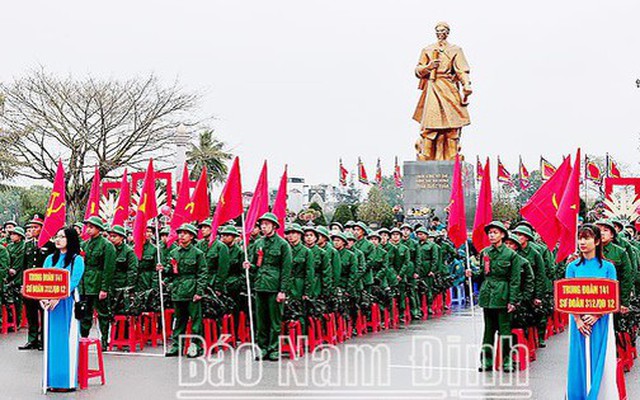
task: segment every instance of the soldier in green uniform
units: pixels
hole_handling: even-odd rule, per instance
[[[314,271],[314,260],[311,251],[302,242],[303,230],[299,224],[293,223],[285,228],[286,239],[291,247],[292,259],[292,283],[290,292],[291,298],[296,299],[309,298],[313,287]]]
[[[391,231],[390,242],[391,246],[389,250],[389,264],[395,273],[396,275],[396,282],[389,282],[392,287],[397,287],[399,292],[399,299],[398,306],[400,313],[404,312],[405,306],[405,299],[408,295],[408,276],[412,276],[414,271],[413,270],[414,265],[411,261],[410,249],[401,242],[402,236],[401,230],[397,228],[393,228]]]
[[[510,232],[504,239],[504,243],[507,247],[515,252],[517,256],[513,264],[519,264],[521,272],[521,278],[519,293],[516,303],[516,309],[523,307],[530,307],[534,297],[536,287],[535,286],[536,283],[535,278],[534,271],[529,260],[523,252],[522,253],[523,248],[519,239],[515,234]]]
[[[7,282],[10,276],[9,272],[12,266],[10,253],[7,249],[8,245],[2,244],[4,245],[0,245],[0,305],[3,305],[3,301],[4,293],[7,289],[6,288]]]
[[[310,226],[303,227],[305,244],[312,254],[313,262],[313,268],[314,276],[310,296],[312,298],[318,298],[322,296],[330,296],[333,292],[333,280],[334,276],[333,267],[331,263],[332,252],[323,249],[317,245],[319,235],[315,227]]]
[[[627,237],[627,233],[624,229],[624,226],[620,220],[616,219],[611,220],[615,228],[616,232],[614,243],[625,250],[629,259],[634,276],[634,293],[640,293],[640,273],[638,273],[638,265],[639,261],[638,256],[638,252],[635,247]]]
[[[143,248],[142,257],[138,263],[138,276],[136,284],[136,291],[139,292],[145,291],[150,289],[158,287],[158,275],[156,271],[157,264],[162,263],[162,260],[158,260],[158,251],[156,246],[152,241],[151,237],[147,236]],[[162,243],[162,236],[159,232],[160,240]],[[155,235],[155,229],[152,234]]]
[[[390,233],[389,229],[383,227],[383,228],[379,229],[378,232],[380,235],[380,244],[383,250],[387,252],[389,252],[390,243],[389,242],[390,237]]]
[[[185,334],[189,318],[192,322],[192,335],[203,335],[203,322],[201,300],[207,286],[208,276],[204,255],[193,243],[197,235],[197,229],[191,224],[182,224],[177,231],[179,245],[171,251],[166,264],[157,266],[157,270],[171,276],[171,282],[170,293],[175,312],[175,319],[172,337],[172,344],[165,356],[174,358],[179,352],[179,342],[180,336]],[[198,356],[202,354],[200,343],[196,340],[191,343],[192,348],[188,349],[188,357]]]
[[[533,244],[535,238],[533,232],[528,226],[521,224],[516,227],[512,232],[516,235],[522,248],[517,252],[528,261],[534,275],[534,289],[532,294],[531,303],[534,307],[541,307],[549,288],[552,284],[549,280],[546,268],[546,263],[541,254]],[[547,315],[543,315],[538,322],[537,327],[539,332],[545,332],[547,323]],[[539,337],[539,347],[543,348],[546,347],[544,336],[542,333]],[[523,293],[523,298],[527,298]]]
[[[620,313],[625,314],[629,312],[630,300],[634,282],[634,272],[631,267],[631,263],[625,250],[614,243],[616,232],[614,224],[609,220],[604,219],[596,221],[596,226],[600,229],[603,248],[603,257],[613,263],[616,269],[617,278],[620,283]]]
[[[44,222],[42,218],[35,214],[28,226],[31,232],[31,240],[25,243],[25,262],[23,270],[34,268],[42,268],[45,258],[55,251],[55,245],[50,241],[46,243],[43,247],[39,248],[37,244]],[[25,305],[28,324],[28,336],[27,343],[19,348],[19,350],[41,349],[42,347],[40,324],[42,317],[42,309],[38,300],[23,298],[23,304]]]
[[[109,240],[113,245],[115,249],[115,270],[113,275],[112,286],[114,290],[119,290],[127,288],[131,293],[137,285],[138,275],[138,260],[133,250],[129,245],[125,243],[126,237],[126,232],[123,226],[117,225],[109,229]]]
[[[329,230],[333,232],[334,231],[341,232],[344,230],[343,226],[340,222],[334,221],[336,222],[332,222],[329,226]]]
[[[418,239],[419,240],[417,248],[419,263],[416,267],[417,273],[426,281],[428,288],[427,298],[428,304],[432,304],[435,293],[434,292],[434,280],[435,276],[441,269],[441,261],[440,248],[433,240],[429,240],[430,233],[423,227],[419,227],[415,232]],[[433,238],[434,233],[430,234]]]
[[[351,220],[350,220],[345,223],[344,228],[342,231],[344,233],[353,233],[353,229],[355,225],[355,222]]]
[[[254,250],[250,256],[251,261],[245,261],[242,266],[255,270],[256,316],[257,344],[261,351],[259,358],[275,361],[279,359],[278,339],[280,334],[283,311],[283,303],[291,290],[292,264],[292,255],[290,246],[285,240],[276,234],[276,229],[280,226],[277,217],[272,213],[265,213],[259,219],[262,236],[255,244]]]
[[[353,252],[347,249],[348,240],[345,234],[341,232],[332,232],[331,237],[333,242],[333,246],[337,252],[340,260],[340,270],[334,281],[334,285],[346,293],[351,292],[354,287],[359,264],[357,257]]]
[[[161,256],[160,264],[166,265],[170,253],[173,249],[177,247],[176,242],[174,242],[170,245],[167,245],[170,232],[170,227],[164,227],[159,231],[160,241],[161,241],[160,248],[160,258]]]
[[[333,239],[331,238],[331,234],[326,227],[322,226],[318,226],[316,230],[318,234],[318,246],[326,252],[329,264],[333,272],[332,282],[332,286],[334,289],[337,287],[341,272],[341,258],[333,245]]]
[[[367,238],[368,228],[364,222],[360,221],[355,225],[354,230],[355,237],[356,239],[355,248],[362,252],[364,256],[365,265],[364,266],[364,273],[362,277],[362,282],[365,290],[369,292],[371,291],[371,287],[374,282],[373,271],[371,266],[374,247],[372,243]]]
[[[353,289],[355,290],[351,292],[352,296],[358,296],[364,287],[363,280],[366,270],[366,261],[364,253],[355,246],[356,238],[352,232],[347,232],[343,235],[347,238],[347,249],[352,252],[353,252],[356,257],[357,263],[357,267],[352,278],[354,283]]]
[[[109,336],[109,329],[112,316],[109,296],[112,292],[115,269],[116,251],[114,246],[102,234],[106,227],[100,217],[93,216],[84,221],[86,228],[86,233],[89,238],[84,245],[85,271],[79,286],[82,300],[86,300],[88,309],[86,318],[81,321],[81,337],[88,337],[91,329],[94,310],[97,310],[99,326],[101,334],[101,340],[103,348],[107,348]]]
[[[483,346],[481,354],[482,363],[479,369],[480,372],[491,370],[493,365],[493,352],[494,336],[497,331],[501,339],[501,349],[503,361],[503,370],[508,373],[513,371],[511,351],[511,332],[510,313],[514,311],[519,297],[521,274],[516,253],[504,245],[504,239],[508,233],[502,222],[494,221],[484,227],[491,245],[481,251],[479,255],[481,263],[479,273],[483,280],[480,290],[479,299],[479,304],[483,309],[485,328],[484,326]],[[468,270],[464,273],[468,277],[472,275],[472,271]]]
[[[382,289],[389,289],[389,278],[395,278],[395,274],[390,276],[388,265],[388,253],[381,247],[381,237],[379,231],[372,231],[367,237],[373,247],[370,256],[369,266],[373,276],[373,280],[374,284],[378,284]]]
[[[25,239],[26,235],[24,229],[21,227],[14,227],[9,234],[10,241],[6,248],[9,256],[10,261],[7,272],[6,279],[0,279],[0,283],[6,282],[6,287],[19,288],[22,286],[23,273],[25,262]],[[22,297],[19,294],[12,299],[17,313],[18,326],[20,326],[22,322]],[[0,262],[0,270],[2,267],[2,262]]]
[[[5,246],[9,244],[10,242],[10,234],[13,229],[18,225],[15,221],[9,220],[4,223],[2,228],[3,234],[1,238],[0,239],[0,246]]]
[[[416,240],[412,237],[413,229],[410,225],[405,223],[401,226],[402,236],[401,243],[408,248],[410,253],[411,272],[407,277],[407,295],[409,298],[412,318],[416,320],[421,318],[420,302],[418,293],[417,292],[417,280],[419,277],[417,266],[422,263],[419,259],[418,244]]]
[[[205,259],[209,276],[209,286],[217,292],[223,292],[223,282],[226,278],[229,268],[229,248],[217,239],[209,247],[211,232],[212,234],[211,226],[212,220],[209,218],[198,225],[203,238],[195,246],[205,254]]]
[[[245,271],[242,265],[244,261],[244,251],[236,239],[240,237],[240,233],[235,226],[227,225],[220,228],[220,241],[228,247],[229,259],[229,268],[226,279],[220,281],[221,289],[235,301],[239,310],[248,313],[248,293],[246,281]]]

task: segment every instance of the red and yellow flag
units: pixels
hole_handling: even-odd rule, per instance
[[[211,207],[210,202],[210,198],[208,188],[207,169],[205,165],[197,182],[193,193],[189,207],[191,207],[192,211],[191,220],[194,220],[198,222],[201,222],[210,217],[210,211]]]
[[[579,196],[580,184],[580,169],[581,159],[580,150],[578,148],[573,169],[571,172],[556,213],[556,217],[560,229],[558,250],[556,256],[556,262],[561,262],[571,254],[576,251],[576,239],[578,216],[580,208],[580,200]]]
[[[358,179],[360,183],[367,185],[369,184],[369,182],[365,168],[360,158],[358,158]]]
[[[617,164],[607,152],[606,158],[607,160],[607,177],[616,178],[621,178],[621,173],[617,165]]]
[[[127,220],[129,215],[129,209],[131,201],[130,194],[130,186],[128,180],[128,173],[127,169],[125,169],[121,183],[117,206],[114,215],[112,222],[112,226],[119,225],[124,227]]]
[[[505,184],[509,186],[513,186],[513,183],[511,179],[511,175],[510,174],[502,163],[499,157],[498,158],[498,174],[497,176],[498,182]]]
[[[152,159],[150,159],[144,178],[142,190],[138,202],[136,215],[133,228],[134,247],[134,251],[139,260],[142,258],[143,248],[146,241],[146,229],[149,221],[156,217],[158,214],[156,199],[156,195],[155,180],[156,178]]]
[[[402,188],[403,184],[402,182],[402,178],[399,164],[398,163],[398,159],[399,158],[395,157],[394,176],[394,182],[396,187],[398,188]]]
[[[341,186],[346,186],[347,184],[347,179],[348,173],[347,169],[343,166],[342,159],[340,159],[339,170],[339,181]]]
[[[193,220],[193,213],[195,205],[190,195],[189,174],[186,162],[183,168],[183,172],[181,180],[178,185],[180,185],[176,202],[176,206],[173,212],[170,224],[170,232],[167,241],[167,246],[169,246],[178,238],[177,229],[183,224]]]
[[[597,164],[586,156],[585,161],[585,179],[590,180],[594,182],[598,182],[598,183],[602,181],[602,174],[600,169]]]
[[[546,160],[545,158],[541,157],[540,160],[540,168],[541,178],[543,182],[549,179],[556,171],[556,167]]]
[[[491,222],[493,218],[492,209],[492,196],[491,189],[490,166],[489,158],[487,158],[485,166],[483,170],[483,177],[480,188],[474,221],[474,225],[472,233],[472,240],[474,248],[479,252],[490,244],[487,234],[485,232],[485,226]]]
[[[231,168],[229,175],[221,194],[214,213],[211,228],[212,230],[209,242],[209,246],[216,240],[218,227],[230,220],[234,219],[241,215],[243,211],[241,177],[238,157],[236,157]]]
[[[276,232],[281,236],[284,237],[285,223],[286,219],[287,201],[287,185],[288,179],[287,166],[285,166],[284,172],[281,178],[277,194],[272,208],[272,212],[278,219],[280,225]]]
[[[479,184],[482,180],[483,174],[483,167],[479,158],[479,156],[477,156],[476,167],[476,180]]]
[[[519,185],[521,190],[525,190],[529,188],[531,184],[530,178],[530,174],[526,167],[525,166],[522,161],[522,159],[520,156],[519,165]]]
[[[567,181],[572,169],[570,162],[570,157],[567,157],[553,175],[545,182],[541,186],[531,197],[527,203],[522,207],[521,212],[522,217],[530,222],[550,250],[553,251],[561,232],[559,224],[555,216],[559,206]]]
[[[376,185],[381,186],[382,184],[382,173],[380,160],[378,157],[376,170],[375,181]]]
[[[448,226],[447,230],[448,236],[456,248],[459,247],[467,241],[466,219],[462,178],[461,165],[459,155],[456,155],[454,166],[453,175],[452,189],[449,206]]]
[[[94,168],[94,174],[90,191],[87,205],[85,211],[84,220],[86,220],[93,216],[99,216],[100,192],[101,181],[99,171],[97,165]],[[86,233],[86,225],[83,229],[81,237],[85,240],[89,239]]]
[[[52,190],[48,203],[42,230],[39,236],[37,245],[40,247],[44,246],[60,229],[64,228],[66,221],[66,186],[64,176],[64,170],[61,160],[59,160]]]
[[[245,243],[248,243],[251,231],[252,231],[258,219],[265,213],[269,211],[268,175],[267,168],[267,161],[265,161],[263,165],[262,170],[254,191],[252,199],[246,214],[244,230],[244,237]]]

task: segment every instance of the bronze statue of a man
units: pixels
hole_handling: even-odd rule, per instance
[[[469,66],[461,48],[447,42],[450,29],[447,23],[441,22],[434,27],[438,41],[422,49],[419,61],[415,71],[416,76],[420,79],[419,86],[422,93],[412,118],[421,124],[420,136],[415,145],[418,160],[453,160],[460,150],[459,141],[462,127],[471,124],[467,109],[468,99],[472,92],[469,76]],[[458,90],[462,85],[462,96]]]

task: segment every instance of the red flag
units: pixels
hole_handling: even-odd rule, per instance
[[[529,172],[526,168],[522,161],[522,159],[520,156],[519,171],[519,180],[520,188],[521,190],[525,190],[529,188],[531,183],[530,180],[530,176]]]
[[[464,200],[464,191],[463,193],[461,166],[459,155],[456,155],[453,172],[452,190],[449,205],[448,228],[447,227],[448,236],[456,248],[460,247],[467,239],[466,220]]]
[[[93,216],[99,216],[100,192],[100,188],[101,184],[99,171],[97,165],[94,169],[94,174],[91,187],[87,205],[85,211],[84,219],[86,220]],[[81,237],[85,240],[89,238],[86,232],[86,225],[82,231]]]
[[[190,196],[189,179],[189,174],[186,162],[183,168],[183,172],[180,184],[180,186],[176,202],[176,206],[174,210],[170,224],[170,232],[167,241],[167,246],[170,246],[178,237],[177,230],[182,224],[187,223],[193,220],[193,213],[195,205]]]
[[[47,243],[60,229],[64,228],[66,220],[66,197],[64,171],[61,160],[59,160],[52,190],[48,203],[42,230],[39,236],[37,246],[41,247]]]
[[[541,157],[540,162],[540,168],[541,178],[543,182],[549,179],[556,171],[556,167],[546,160],[545,158]]]
[[[209,242],[209,246],[216,240],[218,227],[228,221],[236,218],[242,214],[243,210],[241,177],[239,165],[239,158],[236,157],[232,166],[230,172],[215,209],[211,228],[212,230]]]
[[[602,179],[602,174],[600,169],[597,164],[586,156],[585,161],[585,178],[592,181],[600,183]]]
[[[380,159],[378,159],[377,164],[375,180],[375,183],[379,186],[383,185],[382,184],[382,172],[381,168]]]
[[[560,228],[556,218],[553,217],[556,213],[558,209],[560,200],[567,182],[567,180],[571,172],[570,157],[566,157],[555,173],[534,193],[526,204],[521,208],[521,214],[535,229],[540,235],[542,239],[550,250],[553,250],[560,234]]]
[[[158,213],[156,201],[155,174],[152,159],[150,159],[144,178],[142,190],[140,194],[133,229],[134,247],[134,251],[139,260],[142,258],[143,248],[146,241],[146,230],[148,221],[156,217]]]
[[[128,180],[128,174],[127,169],[125,169],[121,183],[117,206],[114,215],[112,222],[112,226],[118,225],[125,226],[125,222],[127,221],[131,199],[130,198],[130,188]]]
[[[285,165],[285,170],[281,178],[277,194],[272,209],[273,214],[275,214],[278,219],[280,227],[278,228],[277,232],[280,236],[284,237],[285,222],[286,218],[287,200],[287,183],[288,179],[287,174],[287,168]]]
[[[608,177],[617,178],[621,178],[621,173],[617,165],[613,159],[608,154],[606,155],[607,161],[607,175]]]
[[[348,173],[347,169],[343,166],[342,161],[340,158],[339,171],[339,181],[341,186],[346,186],[347,184],[347,179]]]
[[[483,167],[480,161],[479,156],[477,156],[476,169],[476,180],[479,184],[482,180],[483,174]]]
[[[402,182],[402,178],[399,164],[398,163],[398,159],[399,158],[395,157],[394,176],[394,182],[396,187],[398,188],[402,188],[403,184]]]
[[[577,222],[580,206],[579,190],[580,188],[580,164],[581,162],[580,149],[578,149],[573,169],[570,175],[560,202],[556,215],[555,213],[560,228],[559,243],[558,251],[556,255],[556,262],[562,261],[576,250],[576,242]]]
[[[251,203],[246,214],[244,230],[244,239],[247,244],[251,233],[251,232],[260,216],[269,211],[268,175],[267,174],[267,162],[265,161],[252,198]]]
[[[472,241],[476,250],[479,251],[490,245],[487,234],[485,232],[485,226],[491,222],[493,218],[492,209],[492,196],[491,189],[490,166],[489,158],[487,158],[485,166],[483,170],[483,177],[480,188],[474,221],[474,225],[472,235]]]
[[[358,176],[359,182],[363,184],[368,185],[369,183],[366,171],[362,162],[360,158],[358,160]]]
[[[210,217],[210,197],[208,192],[207,171],[206,165],[205,165],[197,182],[191,199],[192,207],[191,205],[192,213],[191,220],[195,220],[199,223]]]
[[[500,160],[499,156],[498,158],[498,171],[497,176],[498,182],[511,186],[513,185],[510,174],[506,169]]]

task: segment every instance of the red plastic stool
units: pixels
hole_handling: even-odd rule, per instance
[[[345,331],[346,335],[346,339],[351,339],[353,336],[353,320],[350,318],[346,320],[346,327]]]
[[[617,360],[616,376],[617,386],[619,394],[619,399],[626,400],[627,398],[626,384],[624,374],[624,361],[620,359]]]
[[[235,319],[233,314],[227,314],[223,316],[220,335],[228,335],[227,339],[223,342],[235,348],[236,344],[235,323]]]
[[[443,313],[443,304],[442,293],[438,293],[440,294],[435,295],[433,300],[432,303],[432,308],[434,317],[438,317],[442,315]]]
[[[115,347],[119,350],[123,350],[125,346],[128,346],[130,352],[135,353],[137,345],[139,344],[141,352],[144,348],[144,342],[140,333],[139,320],[137,317],[133,316],[115,315],[111,328],[111,335],[108,347],[109,352]]]
[[[338,315],[337,324],[337,332],[336,330],[337,343],[343,343],[347,338],[347,324],[345,319],[343,315]]]
[[[361,311],[362,310],[358,310],[356,315],[355,328],[357,336],[361,336],[367,333],[367,325],[366,318]]]
[[[372,332],[379,332],[381,329],[381,314],[380,307],[378,303],[373,303],[371,306],[371,316],[370,321],[367,322],[367,327],[370,328]]]
[[[382,329],[386,330],[389,329],[390,329],[391,320],[390,316],[389,307],[385,307],[383,311],[383,324]]]
[[[315,348],[323,344],[322,324],[320,319],[312,317],[308,317],[308,327],[307,331],[309,350],[312,353],[315,349]]]
[[[405,326],[408,326],[411,322],[412,317],[411,316],[410,302],[408,297],[405,297],[405,305],[404,309],[403,318]]]
[[[9,305],[2,305],[2,334],[7,334],[10,328],[13,329],[13,332],[17,332],[18,327],[16,311],[14,303]],[[10,312],[10,318],[8,314],[9,314]]]
[[[525,336],[525,333],[523,329],[512,329],[512,335],[514,335],[516,339],[515,347],[516,351],[513,355],[513,359],[517,362],[519,370],[525,370],[527,367],[529,362],[529,358],[527,354],[528,350],[528,342]]]
[[[545,335],[545,340],[554,335],[553,324],[553,320],[552,318],[548,318],[546,330]]]
[[[302,346],[298,347],[298,339],[302,334],[302,329],[300,321],[289,321],[286,325],[283,323],[281,336],[280,339],[280,344],[281,356],[288,354],[290,358],[294,359],[300,357],[304,356],[304,350]],[[288,336],[289,341],[285,340],[285,335]]]
[[[565,327],[564,323],[560,313],[556,311],[555,310],[553,314],[554,332],[556,333],[560,333],[564,331]]]
[[[163,338],[161,325],[159,322],[158,313],[152,312],[145,312],[140,315],[141,333],[142,339],[145,344],[150,341],[152,347],[156,347],[158,343],[162,343]]]
[[[337,331],[336,318],[335,313],[328,313],[324,315],[325,327],[323,339],[324,342],[331,345],[334,345],[338,343],[337,335]]]
[[[251,337],[249,323],[246,313],[240,310],[238,318],[237,335],[237,340],[242,343],[247,343],[251,341]]]
[[[452,299],[451,296],[451,290],[446,290],[445,293],[445,303],[446,309],[442,311],[449,313],[451,310]],[[464,294],[464,289],[462,291]],[[464,300],[464,295],[462,297]]]
[[[218,329],[216,319],[206,318],[203,321],[203,327],[205,344],[207,351],[206,355],[211,348],[217,343],[219,338],[218,333]],[[217,352],[218,350],[217,345],[212,351]]]
[[[88,381],[90,378],[101,377],[101,385],[106,384],[105,372],[103,360],[102,346],[99,339],[95,338],[81,338],[79,342],[78,369],[78,380],[80,389],[86,389],[88,386]],[[96,346],[98,365],[98,369],[89,369],[89,347],[93,345]]]
[[[165,309],[164,313],[165,315],[165,320],[166,326],[164,327],[166,334],[167,338],[171,336],[173,332],[173,323],[174,309]]]
[[[390,326],[391,329],[398,329],[399,327],[400,322],[399,321],[400,317],[399,316],[399,312],[396,298],[393,298],[392,301],[391,317]]]
[[[527,331],[527,346],[529,350],[530,360],[531,361],[529,362],[537,360],[536,350],[538,347],[538,342],[537,329],[534,327],[529,327]]]
[[[420,307],[422,314],[422,320],[427,320],[428,318],[429,313],[428,312],[428,303],[427,296],[424,292],[421,296],[421,303]]]
[[[26,306],[22,305],[21,308],[21,321],[20,328],[28,328],[28,321],[26,311]]]

